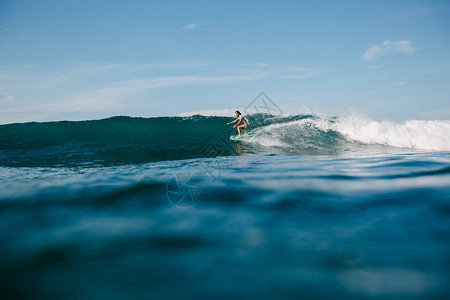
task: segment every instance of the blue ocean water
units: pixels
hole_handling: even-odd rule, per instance
[[[329,118],[314,116],[276,117],[255,115],[250,117],[255,135],[250,139],[234,144],[226,139],[232,131],[223,125],[230,119],[218,117],[157,118],[143,119],[120,117],[94,121],[14,124],[0,126],[0,275],[2,283],[1,298],[89,299],[160,298],[168,299],[229,298],[280,299],[448,299],[450,291],[450,121],[409,121],[402,124],[354,118]]]

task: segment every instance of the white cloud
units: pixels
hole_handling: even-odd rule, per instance
[[[189,24],[183,27],[182,30],[191,30],[196,28],[197,27],[198,27],[196,24],[192,23],[190,24]]]
[[[403,81],[399,81],[401,82],[396,82],[392,85],[399,86],[404,85],[407,83]]]
[[[394,53],[398,53],[411,54],[416,50],[413,46],[411,41],[393,41],[385,40],[380,44],[369,47],[363,56],[363,59],[367,60],[371,60],[379,57]]]

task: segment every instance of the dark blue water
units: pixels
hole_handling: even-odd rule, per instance
[[[8,135],[3,131],[2,162],[0,169],[0,270],[2,298],[86,299],[181,299],[215,298],[222,299],[335,299],[447,299],[450,294],[450,152],[414,149],[387,144],[371,144],[352,139],[342,131],[331,131],[298,119],[256,127],[254,140],[230,145],[222,144],[223,149],[231,149],[228,155],[207,157],[207,151],[195,158],[163,159],[165,152],[154,158],[150,150],[138,157],[139,149],[151,148],[151,141],[139,142],[139,138],[126,136],[119,145],[98,143],[73,129],[71,139],[55,134],[34,148],[25,142],[5,142]],[[306,126],[300,136],[292,139],[292,124]],[[176,149],[176,142],[166,141],[165,149]],[[127,156],[121,146],[135,154]],[[209,145],[198,137],[195,143]],[[447,139],[434,140],[445,146]],[[218,145],[213,143],[212,150],[217,151]],[[106,147],[112,151],[104,156]],[[309,139],[307,146],[300,146]]]

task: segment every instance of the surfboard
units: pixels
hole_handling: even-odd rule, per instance
[[[255,134],[252,132],[248,132],[248,135],[243,133],[242,136],[242,138],[239,138],[238,135],[234,135],[230,136],[230,140],[233,141],[240,141],[245,140],[250,138]]]

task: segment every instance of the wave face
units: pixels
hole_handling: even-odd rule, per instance
[[[269,153],[284,154],[317,155],[364,151],[397,151],[401,149],[411,149],[435,151],[450,151],[450,121],[427,121],[411,120],[402,124],[390,122],[381,122],[355,117],[335,118],[304,115],[281,117],[260,114],[249,116],[255,136],[238,144],[228,141],[229,136],[236,133],[234,129],[226,124],[232,118],[211,116],[139,118],[125,117],[114,117],[102,120],[12,124],[0,126],[0,166],[21,167],[89,165],[109,165],[142,163],[158,161],[234,155],[250,153],[263,154]]]

